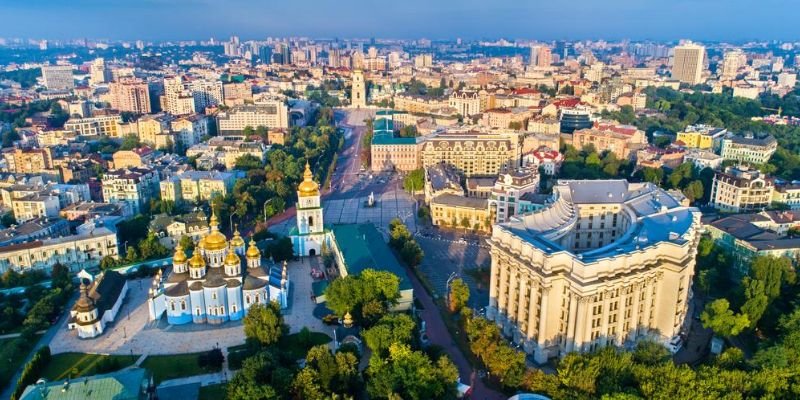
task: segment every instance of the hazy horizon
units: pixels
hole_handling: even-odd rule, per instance
[[[271,36],[414,39],[418,38],[443,39],[460,37],[466,39],[530,39],[549,40],[618,39],[672,41],[685,38],[701,41],[800,40],[800,30],[793,19],[795,6],[789,0],[675,0],[669,3],[646,0],[574,0],[568,3],[556,2],[496,0],[491,4],[474,0],[442,0],[436,1],[408,0],[403,3],[379,4],[358,0],[289,2],[242,0],[213,1],[209,0],[76,0],[69,2],[54,0],[31,0],[0,5],[0,14],[6,17],[0,25],[0,37],[37,38],[59,40],[82,38],[117,40],[206,40],[211,37],[223,39],[236,34],[245,39],[261,39]]]

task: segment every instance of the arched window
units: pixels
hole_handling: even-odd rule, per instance
[[[309,216],[308,219],[308,223],[309,227],[313,226],[314,224],[314,218],[313,216]]]
[[[171,310],[174,311],[175,311],[175,304],[173,301],[171,304]]]
[[[250,297],[248,294],[245,298],[246,304],[249,305],[250,303]]]
[[[236,313],[237,312],[237,308],[236,305],[232,305],[232,313]]]
[[[181,303],[181,308],[182,312],[184,310],[186,310],[186,303],[187,302],[183,301]]]
[[[212,300],[216,300],[217,299],[217,295],[216,292],[213,292],[212,295]]]
[[[198,307],[196,310],[196,315],[199,316],[200,316],[201,312],[200,308]]]
[[[255,299],[255,303],[259,303],[260,301],[260,296],[257,294],[256,293]]]
[[[224,307],[220,306],[219,309],[219,315],[225,315],[225,312]]]

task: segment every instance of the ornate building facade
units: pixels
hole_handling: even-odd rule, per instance
[[[276,265],[264,265],[261,254],[252,239],[247,247],[237,229],[230,241],[220,232],[218,219],[215,212],[209,222],[210,231],[199,240],[191,257],[187,257],[180,245],[176,247],[171,271],[165,278],[159,273],[154,279],[148,302],[151,320],[156,320],[166,313],[167,321],[171,324],[199,323],[220,324],[230,320],[241,320],[252,305],[274,301],[278,302],[283,310],[288,307],[289,283],[285,261],[281,269]]]
[[[643,337],[649,337],[666,343],[683,329],[687,316],[700,227],[700,212],[695,208],[683,206],[666,192],[651,183],[634,184],[623,180],[599,180],[595,181],[560,181],[554,188],[555,201],[543,210],[510,218],[510,222],[495,225],[490,243],[492,258],[490,296],[487,318],[495,320],[505,334],[518,343],[539,362],[574,351],[591,351],[601,346],[629,344]]]

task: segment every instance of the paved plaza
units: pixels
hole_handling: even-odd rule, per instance
[[[373,223],[381,231],[386,233],[390,221],[395,218],[400,218],[412,232],[417,230],[415,215],[416,211],[415,200],[394,182],[385,184],[389,186],[383,193],[375,192],[374,197],[377,203],[372,207],[366,206],[370,192],[363,190],[349,198],[331,199],[323,199],[322,204],[324,211],[324,220],[325,224]],[[272,232],[283,235],[288,235],[291,228],[296,225],[295,217],[278,224],[269,227]]]
[[[130,281],[128,294],[115,321],[107,326],[105,332],[99,337],[92,339],[79,339],[75,331],[68,330],[65,320],[50,344],[52,353],[74,352],[108,354],[146,354],[150,355],[188,353],[207,351],[217,346],[223,348],[243,344],[245,337],[241,321],[230,321],[218,326],[205,324],[191,324],[176,326],[168,325],[164,317],[157,322],[150,322],[146,301],[150,279]],[[330,329],[311,314],[315,306],[310,297],[312,278],[310,274],[312,263],[316,263],[315,259],[290,262],[287,268],[292,286],[290,308],[284,312],[284,317],[292,333],[300,331],[304,327],[331,335]]]
[[[415,202],[403,189],[392,188],[382,193],[375,193],[374,197],[376,202],[373,207],[366,207],[369,193],[362,196],[348,199],[326,200],[323,205],[325,222],[332,224],[367,223],[374,223],[376,227],[385,229],[393,218],[400,218],[412,232],[416,230],[415,213]]]
[[[453,240],[428,238],[417,235],[415,239],[423,249],[425,255],[419,269],[428,279],[433,286],[438,296],[443,297],[446,293],[447,281],[451,273],[457,272],[470,289],[470,295],[469,306],[477,309],[488,305],[488,285],[478,285],[474,278],[466,272],[471,269],[484,268],[488,269],[491,263],[488,249],[474,244],[464,244]]]

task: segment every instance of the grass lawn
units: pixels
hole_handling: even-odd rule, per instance
[[[6,386],[16,372],[22,365],[29,354],[33,343],[37,343],[41,335],[37,334],[34,339],[27,343],[23,339],[15,338],[4,339],[0,340],[0,349],[3,349],[0,353],[3,357],[3,362],[0,366],[0,387]]]
[[[141,366],[147,369],[152,373],[156,384],[166,380],[209,373],[217,371],[206,370],[200,367],[198,363],[198,357],[205,352],[199,353],[149,356],[145,359]]]
[[[215,385],[202,386],[199,391],[199,400],[215,400],[224,399],[226,396],[226,384],[213,384]]]
[[[139,356],[119,355],[106,355],[79,353],[62,353],[51,356],[53,357],[43,371],[42,376],[49,381],[59,381],[68,378],[76,378],[81,376],[112,372],[134,364]]]
[[[325,333],[317,332],[310,332],[304,335],[303,332],[296,333],[281,337],[277,345],[281,352],[287,353],[294,359],[298,359],[305,358],[309,349],[315,346],[328,343],[333,339]]]

